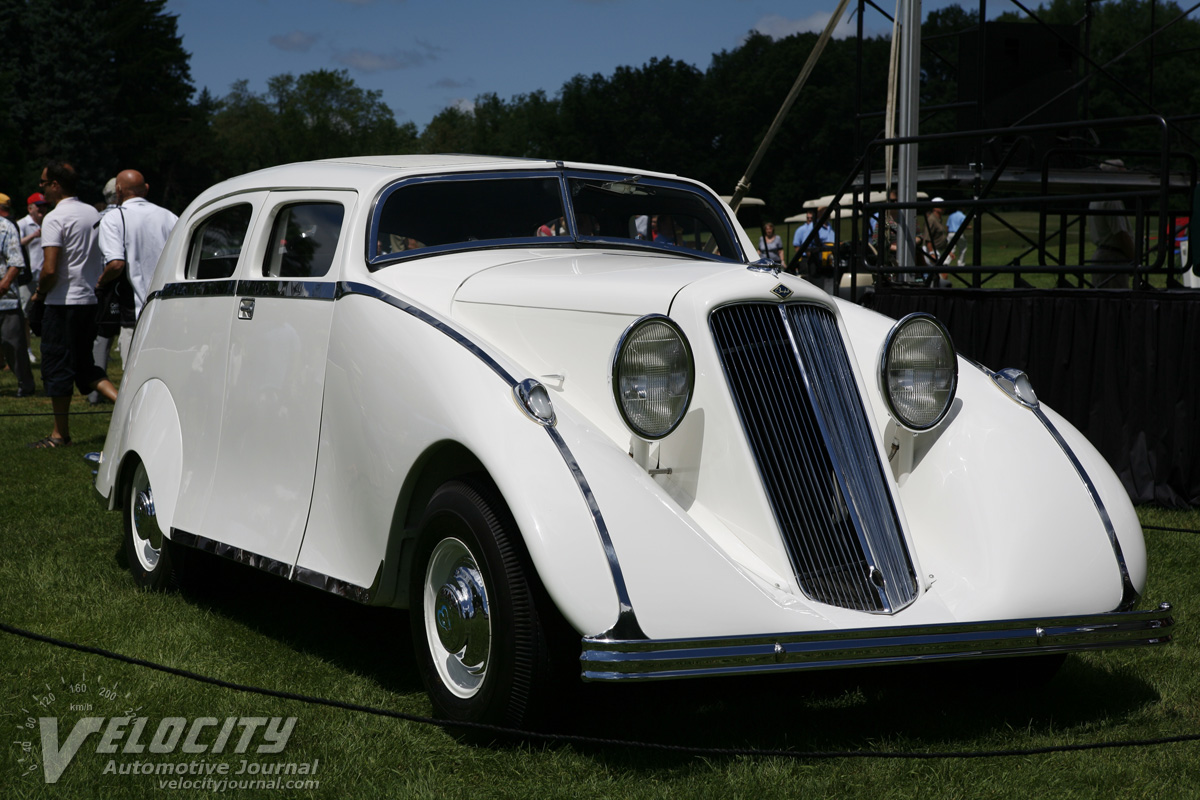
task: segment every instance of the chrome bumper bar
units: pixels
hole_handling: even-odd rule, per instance
[[[733,675],[940,661],[984,659],[1165,644],[1170,642],[1174,623],[1169,603],[1152,610],[1104,613],[1092,615],[892,628],[877,628],[754,636],[661,640],[619,640],[584,637],[581,659],[584,681],[631,681]]]

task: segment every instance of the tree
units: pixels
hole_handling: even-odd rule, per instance
[[[189,117],[189,102],[192,92],[187,54],[176,32],[175,17],[164,12],[165,0],[9,0],[0,17],[3,40],[21,60],[0,66],[9,93],[6,147],[2,153],[4,170],[22,187],[18,194],[31,187],[43,163],[53,157],[73,162],[81,174],[81,194],[97,200],[103,183],[120,169],[134,167],[144,172],[156,188],[170,194],[180,153],[186,153],[183,122]]]
[[[267,92],[261,95],[251,91],[246,80],[236,82],[228,95],[216,103],[212,119],[212,131],[222,153],[217,162],[218,176],[222,178],[283,163],[358,155],[416,152],[418,140],[415,125],[398,125],[390,108],[381,101],[382,92],[359,88],[346,71],[317,70],[296,76],[285,74],[269,78]]]

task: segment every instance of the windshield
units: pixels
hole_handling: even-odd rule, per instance
[[[725,215],[714,199],[691,185],[662,179],[645,179],[639,176],[568,173],[523,172],[454,175],[412,179],[388,187],[376,207],[368,257],[373,267],[399,260],[470,248],[528,246],[653,248],[710,259],[741,259],[740,248]]]
[[[737,259],[740,255],[722,210],[690,186],[634,176],[617,178],[571,177],[568,182],[579,238],[609,241],[635,241],[673,250],[688,250],[713,256]]]

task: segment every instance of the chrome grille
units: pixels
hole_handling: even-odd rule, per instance
[[[727,380],[800,588],[810,599],[836,606],[879,613],[898,611],[916,598],[918,586],[850,363],[834,316],[828,309],[811,304],[735,304],[714,310],[709,321]]]

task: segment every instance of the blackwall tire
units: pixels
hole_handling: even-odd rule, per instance
[[[514,522],[499,496],[484,482],[450,481],[435,491],[421,519],[410,587],[411,626],[418,669],[438,718],[529,730],[541,722],[553,686],[550,654],[537,583]],[[491,737],[485,731],[450,728],[451,732],[477,741]]]

